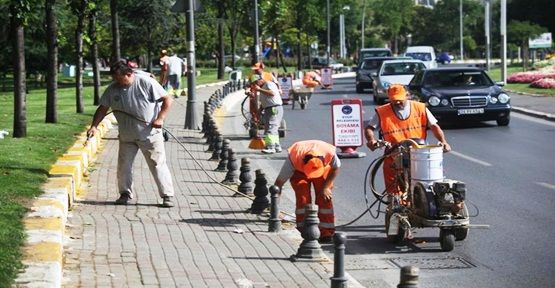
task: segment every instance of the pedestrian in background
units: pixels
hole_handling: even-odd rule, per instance
[[[178,57],[176,53],[172,53],[174,54],[169,58],[168,65],[168,82],[171,94],[177,97],[179,93],[181,78],[186,70],[186,63],[184,59]]]
[[[330,243],[335,232],[335,217],[333,209],[332,195],[333,183],[338,174],[341,163],[336,153],[336,147],[323,141],[317,140],[307,140],[294,143],[288,149],[288,157],[285,161],[274,184],[281,189],[287,180],[289,180],[296,196],[296,222],[297,228],[302,234],[303,228],[303,222],[305,218],[305,205],[312,203],[311,186],[314,186],[315,198],[315,204],[318,205],[319,230],[321,235],[319,239],[321,243]]]
[[[167,50],[163,49],[160,53],[160,57],[159,61],[160,67],[160,78],[159,82],[165,90],[166,89],[168,88],[168,67],[169,57],[167,54]]]
[[[279,141],[279,129],[283,116],[283,109],[281,95],[278,86],[272,81],[267,81],[257,74],[253,74],[254,91],[260,93],[260,97],[259,99],[262,112],[262,120],[264,124],[264,137],[265,147],[261,153],[270,154],[282,152],[282,148]]]
[[[135,74],[132,68],[128,66],[127,61],[121,60],[111,64],[110,72],[114,80],[105,90],[100,100],[100,104],[96,111],[90,128],[87,132],[87,137],[95,136],[99,124],[111,108],[118,122],[119,136],[119,149],[117,170],[118,188],[120,195],[115,204],[126,205],[133,197],[133,175],[132,166],[138,150],[141,150],[158,187],[158,192],[163,201],[162,207],[172,207],[174,192],[172,178],[166,160],[164,141],[161,128],[171,106],[173,100],[156,80],[145,75]]]

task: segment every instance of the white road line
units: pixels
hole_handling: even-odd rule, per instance
[[[535,183],[546,188],[550,189],[555,190],[555,185],[543,182],[537,182]]]
[[[493,165],[489,163],[484,161],[482,161],[477,159],[463,154],[455,151],[450,151],[452,152],[448,152],[451,154],[478,164],[488,167]]]

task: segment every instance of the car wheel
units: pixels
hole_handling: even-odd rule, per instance
[[[356,93],[361,93],[365,92],[362,90],[365,90],[361,87],[359,86],[361,85],[357,85],[356,88]]]
[[[503,117],[496,120],[497,121],[497,125],[500,126],[508,126],[510,122],[510,117],[508,116],[504,117]]]

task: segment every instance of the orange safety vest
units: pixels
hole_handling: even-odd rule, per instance
[[[424,103],[413,101],[409,101],[411,107],[410,116],[406,119],[400,119],[395,113],[391,103],[376,108],[376,111],[380,119],[380,128],[385,141],[395,144],[400,142],[406,139],[413,138],[426,139],[427,133],[426,134],[427,123],[426,107]]]
[[[326,175],[330,168],[330,164],[336,153],[336,147],[330,144],[320,140],[306,140],[297,142],[288,148],[289,156],[294,169],[302,173],[304,164],[304,158],[307,153],[312,153],[316,156],[324,156],[324,163],[326,170]]]

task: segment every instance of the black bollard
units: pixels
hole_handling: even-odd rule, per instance
[[[216,139],[213,146],[213,152],[211,158],[210,157],[209,161],[218,161],[220,160],[220,156],[223,144],[223,138],[221,135],[217,135]]]
[[[227,165],[227,170],[228,170],[225,178],[222,182],[222,184],[229,185],[238,185],[239,168],[236,157],[235,153],[230,147],[228,150],[228,155],[229,157]]]
[[[265,175],[261,169],[255,171],[256,176],[255,181],[254,193],[255,197],[251,206],[250,213],[255,214],[260,214],[269,207],[269,201],[267,197],[268,193],[268,189],[267,184],[268,182]]]
[[[200,132],[200,133],[204,133],[207,131],[208,121],[210,113],[209,111],[208,102],[204,101],[203,103],[204,107],[203,119],[202,124],[202,129]]]
[[[253,183],[253,178],[251,173],[251,169],[250,162],[249,158],[242,158],[241,161],[240,173],[239,178],[241,184],[239,185],[238,190],[240,192],[247,195],[253,195],[253,190],[254,186]],[[238,195],[233,195],[236,196],[240,196]]]
[[[397,288],[418,288],[419,272],[419,268],[415,266],[405,266],[401,268],[400,278],[400,282],[397,286]]]
[[[220,161],[215,171],[225,172],[227,168],[227,164],[228,162],[229,156],[228,152],[230,144],[231,141],[228,139],[224,139],[222,149],[220,155]]]
[[[305,207],[305,217],[303,224],[301,235],[304,240],[303,240],[298,249],[296,254],[290,257],[291,261],[298,261],[317,262],[326,260],[325,256],[318,241],[320,236],[320,232],[318,227],[319,223],[319,220],[317,216],[318,210],[318,205],[312,204],[307,204]]]
[[[347,278],[345,277],[344,262],[345,251],[346,233],[340,232],[336,232],[333,238],[334,238],[334,274],[331,280],[331,288],[347,288]]]
[[[207,152],[213,152],[215,148],[215,146],[217,142],[218,137],[222,136],[221,135],[218,128],[216,127],[215,126],[214,131],[211,140],[213,140],[209,143],[208,143],[209,145],[206,151]]]
[[[211,119],[209,119],[209,129],[208,133],[206,137],[206,141],[205,144],[210,144],[213,140],[215,130],[217,130],[217,127],[214,119],[211,116]]]
[[[269,223],[269,227],[268,232],[280,232],[281,230],[281,221],[279,218],[279,195],[281,191],[280,190],[278,186],[274,185],[272,185],[269,189],[269,190],[271,197],[270,214]]]

